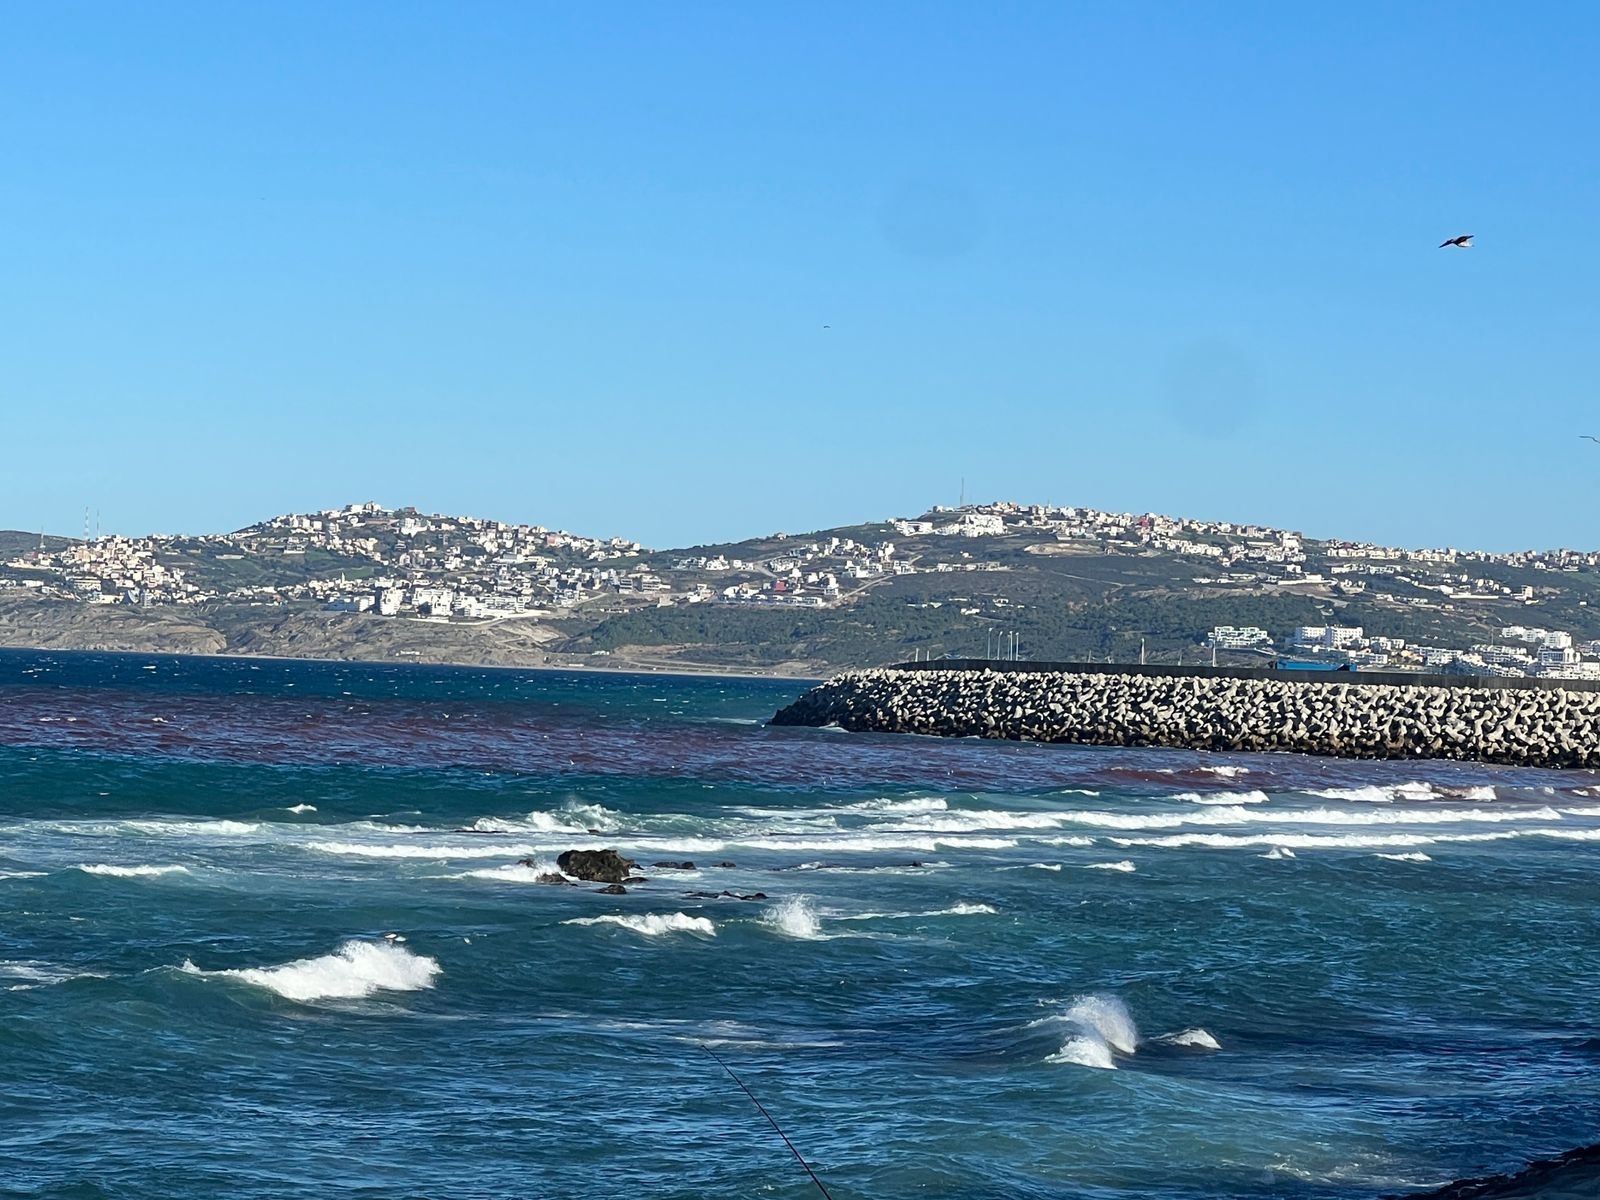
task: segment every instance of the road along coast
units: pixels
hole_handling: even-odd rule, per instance
[[[1556,768],[1600,767],[1600,692],[1552,687],[1482,687],[1467,683],[1403,684],[1333,682],[1322,679],[1242,678],[1237,674],[1155,673],[1086,666],[1060,670],[880,669],[846,672],[824,682],[775,715],[773,725],[838,726],[847,730],[1137,747],[1163,747],[1229,751],[1276,751],[1357,758],[1437,758]]]

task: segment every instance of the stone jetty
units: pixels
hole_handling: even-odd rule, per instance
[[[1063,670],[881,669],[846,672],[816,687],[773,717],[773,725],[839,726],[847,730],[1137,747],[1164,747],[1227,751],[1276,751],[1358,758],[1439,758],[1554,768],[1600,767],[1600,692],[1552,687],[1485,687],[1463,681],[1428,685],[1336,682],[1328,678],[1245,678],[1197,673],[1149,674],[1110,668],[1077,667]]]

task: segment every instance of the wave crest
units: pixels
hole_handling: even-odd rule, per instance
[[[778,903],[764,913],[762,919],[765,923],[786,936],[807,940],[820,938],[820,922],[814,908],[808,898],[803,896],[792,896]]]
[[[431,988],[442,969],[434,958],[418,955],[397,944],[351,940],[329,955],[293,961],[276,967],[205,971],[186,960],[181,969],[186,973],[206,977],[225,977],[262,987],[292,1001],[305,1002],[327,999],[363,999],[378,991],[411,991]]]
[[[566,920],[563,924],[584,926],[590,925],[613,924],[647,936],[657,936],[674,932],[687,932],[715,936],[715,926],[709,918],[690,916],[681,912],[667,914],[641,914],[637,915],[609,914]]]

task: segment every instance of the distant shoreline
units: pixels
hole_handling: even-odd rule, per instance
[[[11,653],[25,654],[97,655],[142,658],[185,659],[225,659],[248,662],[278,662],[362,666],[388,666],[496,671],[558,672],[606,675],[635,675],[647,677],[732,678],[801,684],[822,682],[821,677],[742,669],[705,666],[686,668],[669,668],[623,662],[615,666],[580,664],[494,664],[406,658],[344,658],[242,653],[187,653],[170,651],[47,647],[7,645],[0,647],[0,655]]]

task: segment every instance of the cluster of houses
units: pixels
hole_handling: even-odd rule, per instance
[[[1501,643],[1474,645],[1466,649],[1410,645],[1403,639],[1369,635],[1359,626],[1301,626],[1290,637],[1287,649],[1294,657],[1349,664],[1356,669],[1407,669],[1442,673],[1562,679],[1600,679],[1600,640],[1576,644],[1569,632],[1515,625],[1500,629]],[[1207,643],[1218,650],[1274,652],[1276,648],[1268,631],[1258,627],[1216,626],[1212,630]]]
[[[1397,604],[1438,608],[1479,601],[1536,605],[1561,591],[1560,574],[1600,568],[1600,554],[1566,551],[1493,554],[1445,549],[1403,550],[1360,542],[1307,540],[1297,533],[1258,525],[1008,502],[939,509],[887,523],[902,541],[774,535],[741,551],[659,555],[628,539],[587,537],[540,526],[388,508],[372,502],[271,519],[232,533],[194,537],[92,538],[47,550],[45,542],[2,566],[0,584],[77,602],[154,606],[222,601],[254,605],[314,603],[330,609],[429,620],[479,620],[555,614],[595,600],[664,605],[715,604],[820,608],[841,604],[877,582],[911,574],[1011,570],[1012,555],[986,553],[973,539],[1019,536],[1030,551],[1159,553],[1204,562],[1193,584],[1220,589],[1298,589],[1345,597],[1371,592]],[[1358,627],[1300,628],[1284,647],[1285,653],[1336,658],[1358,665],[1585,678],[1600,676],[1600,650],[1558,632],[1507,627],[1499,643],[1456,649],[1409,645],[1398,639],[1366,636]],[[1265,629],[1218,626],[1209,641],[1217,650],[1278,652]],[[1492,578],[1496,566],[1551,573],[1535,587]]]
[[[38,548],[7,563],[10,585],[44,596],[100,604],[124,603],[139,606],[195,603],[207,598],[205,591],[189,580],[182,566],[161,562],[157,556],[162,539],[112,536],[70,544],[55,552],[45,550],[43,537]]]
[[[335,610],[435,620],[486,619],[551,614],[597,598],[616,597],[666,604],[719,603],[821,607],[839,602],[858,586],[918,569],[888,541],[868,543],[841,536],[803,542],[778,536],[782,551],[758,560],[716,554],[659,560],[636,541],[585,537],[539,526],[387,508],[371,502],[306,514],[286,514],[229,534],[194,537],[96,538],[48,552],[43,546],[8,564],[8,581],[50,597],[105,603],[186,604],[219,601],[265,606],[309,601]],[[248,578],[231,586],[200,586],[185,576],[184,556],[198,552],[214,562],[213,576]],[[228,571],[231,562],[259,569]]]

